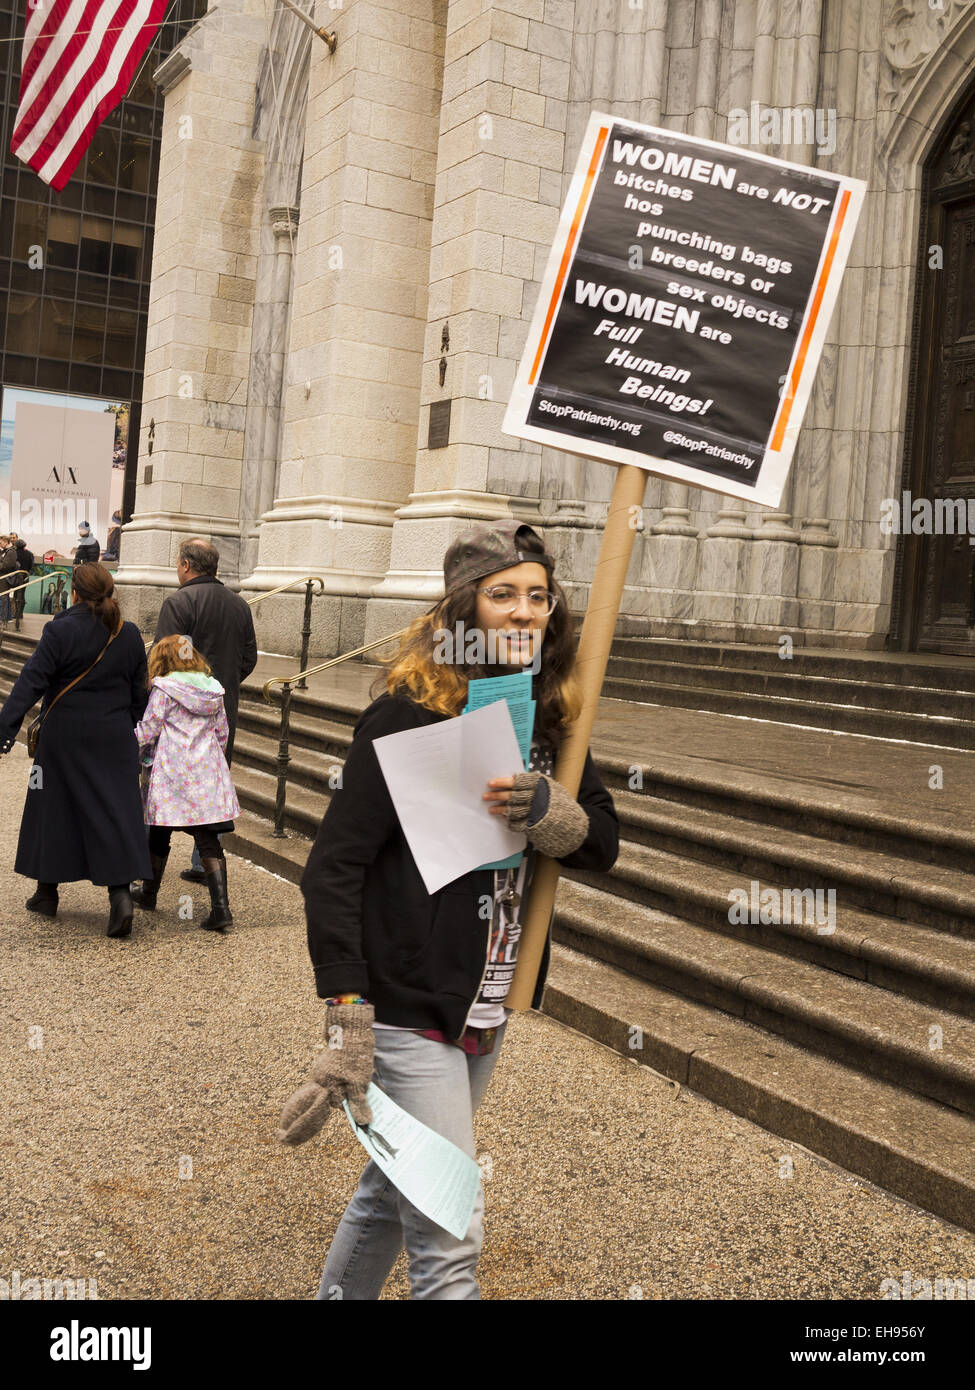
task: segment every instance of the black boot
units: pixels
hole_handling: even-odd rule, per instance
[[[110,913],[106,934],[110,938],[118,938],[128,936],[131,932],[134,909],[133,901],[128,884],[112,886],[109,889]]]
[[[164,875],[168,854],[161,857],[150,852],[150,861],[153,872],[153,878],[149,880],[144,880],[141,890],[137,889],[131,895],[134,904],[149,911],[155,911],[158,892]]]
[[[56,917],[59,903],[58,885],[54,883],[45,883],[38,881],[35,893],[25,904],[28,910],[50,917]]]
[[[192,868],[180,872],[180,878],[186,881],[202,884],[206,882],[206,876],[203,870],[198,870]]]
[[[233,917],[230,910],[228,900],[226,862],[224,858],[204,858],[203,862],[207,885],[210,893],[211,912],[200,925],[205,930],[221,931],[233,924]]]

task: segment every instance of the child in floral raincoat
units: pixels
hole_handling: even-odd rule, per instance
[[[192,835],[199,849],[210,895],[211,912],[201,925],[207,930],[223,930],[234,922],[228,903],[226,863],[218,835],[234,829],[233,818],[241,812],[224,752],[229,735],[223,697],[224,691],[188,635],[172,635],[157,642],[148,655],[150,697],[141,721],[134,730],[143,754],[154,746],[151,775],[145,797],[145,817],[149,830],[149,850],[153,875],[132,898],[138,905],[154,911],[169,852],[172,830],[179,829]]]

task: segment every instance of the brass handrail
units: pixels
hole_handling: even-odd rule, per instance
[[[409,630],[405,628],[377,640],[289,676],[273,677],[263,685],[263,698],[270,704],[270,688],[276,684],[282,684],[281,720],[276,772],[276,788],[273,837],[286,838],[284,823],[286,808],[287,773],[290,760],[289,740],[292,688],[305,688],[305,678],[383,645],[405,634]]]
[[[319,576],[305,576],[267,591],[262,591],[254,596],[245,600],[249,606],[255,605],[265,598],[276,594],[301,584],[313,582],[319,583],[321,587],[318,592],[324,592],[324,580]]]
[[[362,654],[406,634],[407,627],[382,638],[289,676],[279,676],[269,679],[262,688],[265,701],[271,703],[268,692],[271,686],[278,684],[289,685],[344,661]]]
[[[263,599],[301,584],[305,584],[305,592],[302,629],[301,630],[301,660],[302,666],[307,661],[311,632],[311,607],[314,590],[312,586],[317,583],[319,587],[318,594],[324,593],[325,581],[321,576],[306,576],[288,582],[271,590],[262,592],[245,601],[250,606],[254,606]],[[298,682],[298,688],[307,688],[303,679]]]

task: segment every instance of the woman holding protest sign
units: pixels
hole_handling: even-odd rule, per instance
[[[618,823],[613,803],[588,754],[577,800],[551,777],[557,750],[579,707],[569,613],[542,539],[529,525],[511,520],[473,526],[450,546],[444,559],[445,597],[410,626],[384,680],[386,689],[358,719],[340,785],[331,798],[301,881],[318,995],[325,1001],[326,1046],[314,1064],[311,1080],[285,1104],[279,1138],[297,1144],[313,1136],[345,1099],[359,1125],[372,1120],[365,1093],[372,1079],[400,1107],[474,1157],[472,1119],[498,1058],[508,1019],[504,1001],[512,977],[535,851],[552,856],[567,866],[606,872],[618,853]],[[535,718],[527,771],[491,780],[484,790],[485,813],[505,818],[509,829],[524,832],[529,845],[518,869],[476,869],[428,894],[398,819],[372,744],[375,738],[457,716],[469,699],[471,680],[515,673],[531,668]],[[318,1296],[322,1299],[376,1299],[404,1243],[408,1251],[412,1296],[417,1299],[476,1299],[483,1205],[480,1192],[466,1236],[458,1240],[413,1206],[370,1160],[331,1244]],[[546,948],[533,1003],[539,1002],[549,959]]]

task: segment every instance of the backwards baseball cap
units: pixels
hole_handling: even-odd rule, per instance
[[[477,523],[460,534],[448,548],[443,561],[445,589],[447,593],[465,584],[526,561],[537,562],[546,567],[550,580],[554,569],[554,560],[547,550],[541,536],[529,525],[516,519]]]

